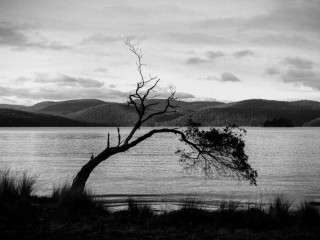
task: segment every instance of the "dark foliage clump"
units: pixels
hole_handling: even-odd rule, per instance
[[[181,154],[181,160],[185,165],[186,170],[190,171],[195,170],[202,170],[208,178],[217,175],[230,176],[249,181],[251,185],[256,185],[257,171],[254,170],[248,162],[248,157],[245,152],[245,143],[242,137],[246,132],[245,130],[234,125],[228,126],[223,129],[210,128],[210,130],[201,130],[192,123],[192,121],[189,121],[190,126],[184,131],[184,135],[181,140],[188,143],[191,150],[180,150],[176,152]]]
[[[310,203],[305,201],[306,202],[301,203],[296,213],[297,215],[297,220],[299,225],[305,228],[307,228],[320,227],[320,215],[318,210],[315,206]]]
[[[291,120],[290,119],[280,118],[276,118],[271,120],[268,119],[268,120],[264,122],[263,126],[266,127],[292,127],[294,126]]]
[[[62,186],[54,188],[51,197],[52,200],[57,203],[59,207],[66,208],[70,210],[75,211],[93,209],[99,207],[101,207],[101,205],[88,190],[80,191],[76,191],[72,189],[70,184],[66,183],[62,185]]]

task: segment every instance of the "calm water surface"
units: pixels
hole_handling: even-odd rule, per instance
[[[320,201],[320,128],[246,128],[248,132],[245,138],[246,142],[246,151],[249,156],[249,161],[258,172],[258,186],[249,186],[246,182],[240,183],[232,179],[205,179],[201,173],[187,174],[183,169],[175,152],[179,146],[183,146],[175,135],[159,134],[144,142],[125,153],[116,155],[100,164],[91,175],[88,184],[95,194],[106,195],[155,194],[163,196],[197,196],[202,200],[229,200],[252,201],[269,198],[274,195],[281,193],[289,196],[297,202],[303,199]],[[92,152],[96,155],[106,147],[107,133],[111,134],[111,142],[117,141],[116,128],[0,128],[0,159],[1,167],[6,166],[17,171],[27,170],[31,173],[38,175],[37,193],[41,195],[49,195],[53,186],[72,179],[81,166],[89,160]],[[122,136],[128,134],[130,128],[121,128]],[[143,133],[151,129],[144,128],[139,132]]]

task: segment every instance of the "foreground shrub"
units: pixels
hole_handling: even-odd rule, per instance
[[[289,216],[290,216],[290,212],[289,212],[293,202],[292,200],[288,199],[284,196],[283,195],[279,195],[275,197],[273,201],[270,205],[269,210],[269,215],[275,226],[280,226],[288,224]]]
[[[153,216],[154,214],[154,212],[150,205],[136,201],[130,198],[128,200],[128,211],[131,217],[136,218],[148,218]]]
[[[91,193],[86,189],[83,191],[76,191],[72,190],[71,185],[67,183],[66,183],[61,186],[57,187],[54,187],[51,197],[53,201],[57,202],[60,207],[64,207],[73,210],[83,210],[95,208],[99,207],[103,207],[102,206],[99,201],[97,201]]]
[[[211,222],[210,217],[210,212],[206,210],[201,206],[201,202],[196,199],[192,198],[188,198],[180,202],[180,204],[181,208],[177,210],[173,211],[165,212],[164,213],[159,215],[157,220],[157,224],[163,227],[171,227],[175,226],[180,228],[181,227],[189,227],[191,226],[207,224]]]
[[[30,176],[25,172],[21,175],[14,174],[9,170],[11,169],[7,169],[0,171],[0,201],[13,201],[21,199],[26,199],[30,198],[35,189],[36,177],[34,176]]]
[[[305,201],[306,202],[301,203],[297,210],[298,223],[300,226],[307,227],[313,227],[319,225],[320,225],[320,216],[318,211],[316,207]]]
[[[269,209],[269,213],[272,217],[276,218],[283,219],[287,218],[289,215],[289,211],[293,202],[282,195],[279,195],[275,197],[273,202],[270,205]]]

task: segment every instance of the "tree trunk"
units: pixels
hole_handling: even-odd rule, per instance
[[[72,191],[77,191],[81,192],[85,190],[85,185],[90,175],[94,169],[96,167],[103,161],[104,161],[113,155],[122,152],[126,151],[129,147],[127,146],[121,146],[119,147],[112,147],[110,148],[108,147],[98,155],[90,160],[85,164],[77,174],[73,181],[71,188]]]
[[[113,155],[119,153],[124,152],[150,137],[154,134],[159,133],[172,133],[180,135],[183,140],[184,141],[189,144],[194,145],[194,144],[188,141],[185,136],[182,132],[175,129],[169,129],[166,128],[162,129],[154,129],[143,135],[139,137],[133,141],[129,143],[126,141],[123,145],[119,145],[116,147],[109,147],[109,142],[107,148],[103,151],[97,156],[93,158],[81,168],[81,169],[77,174],[73,181],[71,188],[72,191],[77,191],[81,192],[85,189],[85,185],[91,173],[94,169],[97,166],[103,161],[107,159]]]
[[[94,158],[89,161],[89,162],[85,164],[77,174],[73,181],[71,189],[74,191],[76,191],[83,192],[85,187],[86,182],[88,179],[91,173],[98,164],[104,160],[99,160],[98,158]]]

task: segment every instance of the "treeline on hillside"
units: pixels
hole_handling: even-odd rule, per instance
[[[320,103],[313,101],[302,101],[290,102],[252,99],[238,102],[228,103],[203,101],[187,102],[175,102],[178,106],[177,111],[173,113],[169,113],[157,116],[149,121],[146,126],[185,126],[190,117],[203,126],[224,126],[228,124],[236,124],[240,126],[263,126],[267,122],[275,119],[286,119],[292,122],[293,126],[320,126]],[[137,118],[137,115],[133,107],[123,103],[108,102],[92,99],[82,99],[78,100],[73,100],[57,102],[52,101],[39,103],[29,107],[20,105],[0,105],[0,120],[0,126],[103,126],[133,126]],[[151,104],[158,102],[150,111],[158,111],[165,106],[165,99],[152,99],[148,101]],[[267,123],[276,126],[286,126],[291,124],[287,123],[281,122]]]
[[[270,120],[269,119],[265,122],[264,122],[263,126],[266,127],[292,127],[294,126],[291,120],[289,119],[281,118],[278,118]]]

